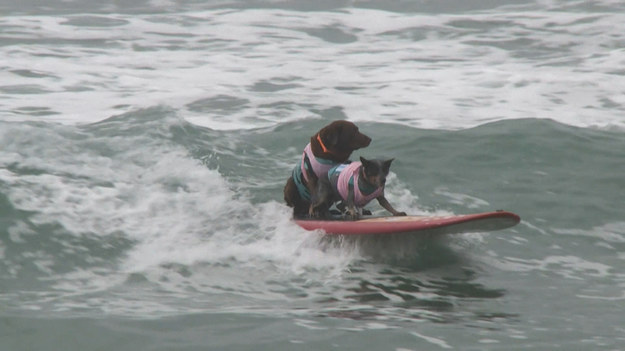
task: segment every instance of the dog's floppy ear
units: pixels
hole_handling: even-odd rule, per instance
[[[394,157],[383,162],[383,169],[384,173],[388,173],[390,169],[391,164],[394,159]]]
[[[331,146],[333,147],[337,146],[339,139],[340,132],[339,130],[331,129],[327,129],[323,134],[323,138],[324,142],[327,146]]]

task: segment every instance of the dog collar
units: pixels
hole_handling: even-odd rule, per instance
[[[332,154],[333,152],[326,147],[322,140],[319,133],[318,135],[317,133],[317,140],[319,143],[321,147],[323,152],[326,153]]]

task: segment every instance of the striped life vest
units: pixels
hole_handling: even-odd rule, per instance
[[[358,207],[363,207],[372,200],[384,194],[384,186],[370,189],[362,189],[358,186],[359,172],[362,166],[362,162],[353,162],[349,164],[341,164],[329,169],[328,176],[331,182],[336,188],[343,201],[347,201],[348,198],[349,186],[352,185],[354,190],[354,204]]]
[[[328,172],[336,163],[330,160],[315,157],[312,151],[310,142],[308,143],[304,150],[300,163],[293,169],[293,178],[301,197],[310,202],[311,196],[305,184],[309,181],[307,174],[311,169],[318,178],[327,177]]]

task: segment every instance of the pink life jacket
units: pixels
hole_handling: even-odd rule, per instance
[[[310,142],[308,143],[304,150],[300,164],[301,171],[305,180],[309,181],[305,167],[306,167],[304,160],[306,156],[308,157],[312,170],[318,178],[326,177],[328,172],[336,163],[330,160],[316,158],[312,151]]]
[[[363,207],[372,200],[378,197],[384,193],[384,186],[379,187],[369,194],[363,194],[358,184],[359,175],[362,164],[361,162],[353,162],[349,164],[342,164],[330,170],[328,176],[330,177],[337,172],[339,173],[336,185],[336,189],[343,200],[347,202],[349,189],[349,184],[352,183],[354,191],[354,204],[358,207]]]
[[[327,177],[328,170],[337,164],[334,161],[315,157],[312,151],[310,142],[308,143],[304,150],[299,164],[293,169],[292,176],[300,196],[307,201],[311,201],[311,195],[305,183],[309,182],[307,170],[309,166],[318,178]]]

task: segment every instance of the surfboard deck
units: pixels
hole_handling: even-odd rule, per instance
[[[429,216],[400,216],[366,217],[354,221],[344,220],[339,218],[326,220],[310,219],[294,219],[295,223],[307,230],[321,230],[330,235],[358,235],[414,233],[419,234],[449,234],[494,231],[508,228],[520,223],[520,217],[512,212],[502,211],[489,212],[459,215]]]

